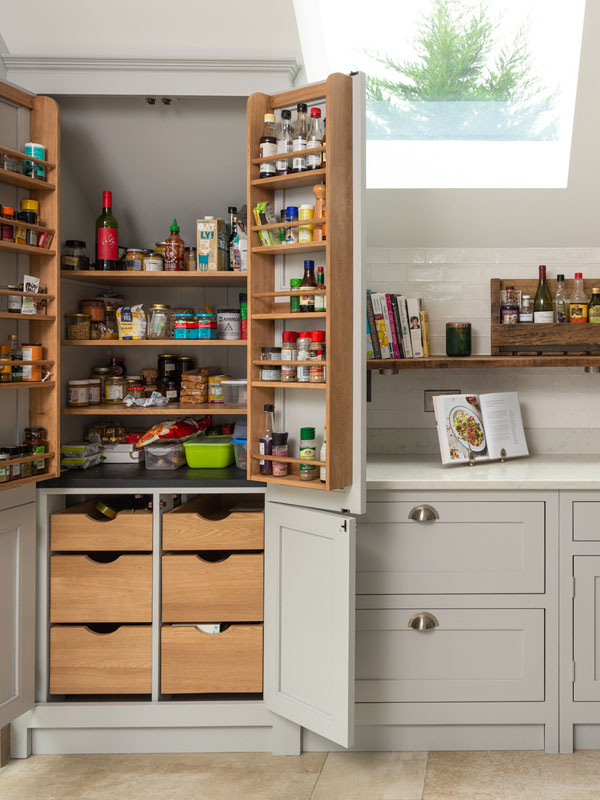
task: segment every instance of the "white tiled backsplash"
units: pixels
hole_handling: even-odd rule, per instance
[[[368,450],[375,453],[439,453],[433,413],[424,411],[424,390],[455,389],[463,393],[481,393],[497,391],[518,391],[529,448],[532,453],[600,453],[600,374],[585,374],[582,368],[553,368],[517,369],[494,368],[481,370],[402,370],[397,375],[372,373],[372,400],[368,405]],[[537,278],[537,265],[546,264],[551,278],[561,271],[570,279],[575,271],[582,271],[585,278],[600,277],[600,248],[463,248],[369,248],[367,286],[375,291],[396,293],[422,298],[430,320],[432,354],[445,354],[445,325],[447,321],[468,321],[472,323],[474,354],[490,354],[490,311],[489,282],[491,278]]]

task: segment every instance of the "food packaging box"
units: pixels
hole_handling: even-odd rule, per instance
[[[62,444],[60,449],[61,455],[68,457],[78,457],[83,458],[98,454],[103,448],[99,442],[74,442],[70,443]]]
[[[129,444],[117,444],[105,445],[103,450],[104,460],[106,464],[123,464],[128,463],[137,464],[144,460],[145,456],[145,449],[137,449],[134,442]]]
[[[197,271],[220,271],[225,269],[226,239],[226,232],[225,221],[222,219],[198,219],[197,224]]]

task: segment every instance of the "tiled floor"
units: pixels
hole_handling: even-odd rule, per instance
[[[306,753],[299,757],[275,757],[265,754],[35,756],[27,760],[12,762],[0,771],[0,799],[5,800],[142,800],[311,800],[598,800],[600,796],[600,751],[580,751],[571,756],[548,756],[540,752],[330,753]]]

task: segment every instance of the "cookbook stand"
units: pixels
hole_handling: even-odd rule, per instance
[[[506,451],[503,447],[500,452],[500,462],[503,464],[508,456]],[[476,464],[475,457],[471,450],[469,453],[469,465],[473,468]]]

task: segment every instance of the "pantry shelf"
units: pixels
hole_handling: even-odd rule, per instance
[[[190,346],[194,347],[215,346],[247,346],[247,340],[202,339],[150,339],[136,340],[101,339],[97,340],[63,340],[61,344],[64,346],[100,346],[111,347],[132,346],[171,347]],[[11,317],[16,315],[10,314]]]
[[[52,183],[35,179],[0,167],[0,183],[12,185],[24,189],[35,191],[46,191],[51,192],[55,190],[56,186]]]
[[[14,242],[0,241],[0,252],[7,252],[25,255],[29,255],[49,257],[53,257],[57,254],[55,250],[41,247],[35,247],[28,245],[15,244]]]
[[[310,253],[318,251],[326,251],[327,241],[314,241],[301,244],[286,244],[252,247],[252,252],[254,253],[278,255],[279,254]]]
[[[56,363],[52,360],[20,360],[4,359],[0,358],[0,365],[39,365],[52,366]]]
[[[323,390],[327,387],[326,383],[292,382],[264,381],[252,381],[251,386],[255,388],[273,388],[296,389],[319,389]],[[323,362],[302,362],[304,366],[308,366],[311,364],[320,366]],[[273,362],[266,361],[262,362],[263,366],[275,363]]]
[[[302,313],[294,312],[289,311],[284,312],[262,313],[251,314],[251,318],[254,320],[272,320],[295,319],[311,319],[326,318],[327,315],[325,311],[321,312],[306,312]]]
[[[271,155],[273,156],[260,157],[252,159],[252,164],[259,164],[281,160],[291,160],[298,156],[298,152],[292,152],[285,154],[286,153]],[[302,152],[302,156],[306,157],[310,155],[325,152],[327,148],[327,144],[320,146],[306,149]]]
[[[26,320],[29,321],[48,321],[52,322],[56,320],[56,315],[40,314],[28,314],[9,312],[0,312],[0,319]]]
[[[106,272],[91,270],[80,271],[62,270],[61,278],[93,285],[151,286],[204,287],[221,287],[226,288],[245,287],[247,282],[247,272],[221,271],[204,272],[186,271],[136,272],[123,270]]]
[[[50,389],[55,387],[55,382],[49,381],[42,382],[34,381],[18,381],[12,382],[6,382],[0,383],[0,390],[13,389],[35,389],[39,388]]]
[[[322,168],[316,170],[282,176],[250,180],[251,187],[257,187],[276,190],[283,189],[291,189],[309,186],[325,181],[327,172],[326,168]]]
[[[553,355],[505,356],[488,355],[484,356],[454,357],[436,356],[414,359],[367,359],[367,370],[377,370],[456,369],[485,368],[573,367],[600,366],[600,355]]]
[[[237,415],[242,416],[247,414],[247,407],[240,405],[211,404],[207,403],[198,404],[169,403],[168,406],[143,408],[137,406],[129,407],[122,405],[102,405],[82,407],[66,407],[61,409],[61,415],[85,415],[120,416],[124,415],[169,416],[184,413],[191,415]]]
[[[309,481],[300,480],[296,474],[294,474],[282,477],[275,477],[272,475],[265,476],[258,473],[251,473],[249,480],[254,481],[259,481],[296,487],[310,489],[327,490],[328,486],[317,479]]]

